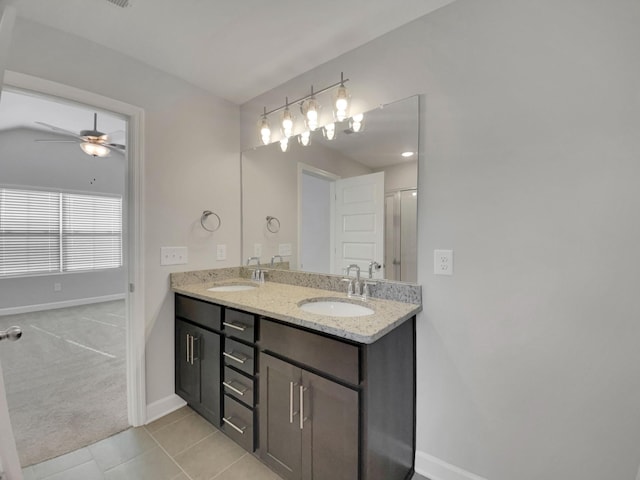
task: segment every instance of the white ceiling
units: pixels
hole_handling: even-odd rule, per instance
[[[447,4],[455,0],[327,0],[321,1],[279,0],[130,0],[131,6],[122,8],[103,0],[19,0],[17,4],[19,16],[74,34],[135,58],[158,69],[172,74],[228,100],[240,104],[375,38]]]

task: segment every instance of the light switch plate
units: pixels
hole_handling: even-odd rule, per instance
[[[188,247],[161,247],[161,265],[167,265],[188,264]]]
[[[216,257],[218,261],[226,260],[227,256],[226,248],[226,244],[218,244],[216,250]]]
[[[453,250],[434,250],[434,274],[439,275],[453,275]]]
[[[279,244],[278,249],[278,254],[282,256],[291,256],[292,254],[292,244],[288,243],[282,243],[284,244]]]

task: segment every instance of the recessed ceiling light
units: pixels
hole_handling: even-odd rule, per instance
[[[401,154],[402,157],[407,158],[412,157],[415,153],[412,151],[406,151]]]

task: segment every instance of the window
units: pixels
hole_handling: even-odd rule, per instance
[[[122,197],[0,188],[0,277],[117,268],[122,266]]]

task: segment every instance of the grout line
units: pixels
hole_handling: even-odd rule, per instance
[[[187,478],[189,480],[193,480],[192,478],[176,461],[166,450],[158,441],[153,435],[148,432],[153,440],[158,446],[170,459]],[[180,475],[176,475],[176,477],[178,476]]]
[[[33,470],[34,474],[35,475],[37,480],[46,480],[57,475],[67,472],[72,469],[74,469],[86,464],[93,462],[97,464],[95,460],[92,455],[91,460],[87,461],[77,465],[72,466],[64,470],[48,475],[44,477],[40,477],[35,470],[36,469]],[[98,465],[98,468],[101,472],[102,474],[102,472]],[[58,457],[53,457],[56,458]],[[43,463],[45,462],[40,462]]]
[[[173,456],[177,456],[183,453],[207,439],[217,433],[217,430],[211,433],[205,437],[199,440],[180,451]]]
[[[239,458],[237,460],[233,462],[217,474],[210,478],[209,480],[213,480],[221,475],[226,471],[232,467],[234,465],[240,461],[248,455],[250,454],[247,452],[244,454]]]
[[[164,425],[153,432],[152,432],[147,429],[148,433],[153,436],[155,433],[159,432],[172,425],[190,416],[195,414],[195,411],[192,411],[188,413],[168,424]],[[145,429],[148,425],[144,425]]]

